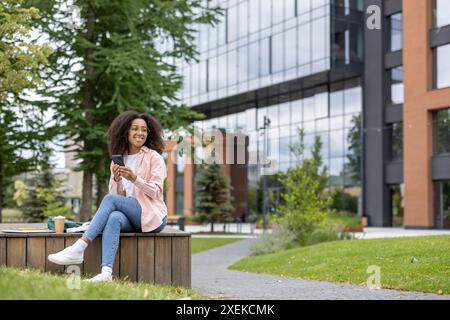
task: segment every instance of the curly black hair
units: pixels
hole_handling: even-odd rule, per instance
[[[145,113],[140,113],[133,111],[126,111],[117,116],[113,121],[107,132],[107,137],[109,145],[109,152],[110,156],[117,154],[123,155],[128,149],[129,145],[128,140],[128,133],[130,129],[132,121],[136,119],[142,119],[146,122],[148,130],[147,138],[144,144],[147,147],[161,154],[164,148],[163,133],[162,127],[158,121],[153,117]]]

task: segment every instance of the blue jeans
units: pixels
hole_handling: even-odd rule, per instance
[[[108,194],[103,199],[87,230],[84,234],[88,239],[92,241],[103,231],[102,244],[102,266],[113,267],[115,257],[119,244],[121,231],[128,232],[142,232],[141,225],[141,216],[142,210],[138,201],[134,198]],[[156,229],[151,233],[158,233],[166,226],[166,218],[164,218],[163,223]]]

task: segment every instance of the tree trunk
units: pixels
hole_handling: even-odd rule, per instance
[[[84,222],[88,220],[92,215],[92,181],[93,175],[91,171],[87,169],[86,168],[83,172],[82,198],[82,200],[80,212],[80,221]]]
[[[108,193],[107,179],[106,178],[107,176],[105,172],[105,162],[102,158],[99,163],[98,173],[96,174],[97,180],[97,190],[96,195],[97,197],[96,202],[97,208],[98,208],[105,195]]]
[[[92,77],[93,73],[93,68],[92,64],[93,58],[93,48],[87,48],[85,54],[84,59],[85,75],[85,79],[83,87],[83,106],[85,109],[85,119],[89,127],[92,128],[94,124],[94,120],[93,111],[95,108],[94,93],[95,89]],[[83,172],[83,180],[82,201],[80,215],[80,220],[85,221],[92,216],[92,202],[93,172],[88,163]],[[87,38],[91,43],[95,43],[95,18],[94,9],[90,1],[88,8],[89,12],[87,14],[86,24],[87,30]],[[84,142],[84,147],[85,151],[91,151],[92,147],[91,143],[87,139]],[[84,159],[86,165],[86,159]]]
[[[211,233],[215,232],[214,231],[214,223],[212,220],[211,225]]]

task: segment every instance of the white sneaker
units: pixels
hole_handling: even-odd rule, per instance
[[[98,282],[111,282],[112,280],[112,274],[108,272],[103,272],[99,274],[90,279],[84,280],[84,281],[93,283]]]
[[[48,260],[56,264],[61,265],[77,265],[83,263],[84,257],[84,252],[78,253],[73,250],[71,246],[70,246],[59,252],[53,254],[49,254],[48,256]]]

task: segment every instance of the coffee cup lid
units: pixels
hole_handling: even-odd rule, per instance
[[[65,217],[63,216],[57,216],[53,218],[54,220],[65,219]]]

